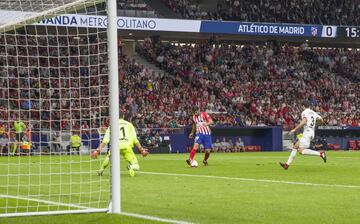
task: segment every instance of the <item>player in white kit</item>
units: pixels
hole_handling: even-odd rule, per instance
[[[298,130],[304,127],[303,133],[301,138],[294,145],[291,153],[286,163],[279,163],[286,171],[298,152],[303,155],[307,155],[320,156],[325,163],[327,159],[325,152],[321,152],[310,149],[310,144],[315,135],[315,126],[323,121],[322,117],[314,111],[310,109],[310,105],[308,101],[302,101],[302,107],[303,111],[301,115],[301,120],[300,124],[290,131],[289,134],[294,134]]]

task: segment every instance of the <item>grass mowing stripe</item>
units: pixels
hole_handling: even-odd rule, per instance
[[[150,220],[155,221],[170,223],[179,224],[191,224],[190,222],[180,221],[181,220],[168,219],[156,217],[152,216],[144,215],[133,213],[122,212],[119,214],[123,215],[138,218]]]
[[[6,195],[0,195],[0,198],[9,198],[14,199],[25,200],[29,201],[38,202],[46,204],[57,205],[68,207],[72,207],[82,209],[92,209],[92,208],[79,205],[73,204],[64,203],[51,201],[39,199],[24,197],[20,196]]]
[[[43,203],[46,204],[59,205],[61,206],[72,207],[80,209],[86,209],[84,212],[86,212],[86,210],[93,210],[91,209],[98,210],[93,208],[72,204],[70,204],[64,203],[32,198],[18,196],[8,195],[0,195],[0,198],[9,198],[14,199],[25,200]],[[168,219],[151,216],[133,213],[121,212],[121,216],[122,215],[138,218],[161,222],[179,224],[192,224],[189,222],[187,222],[179,220]],[[50,212],[40,212],[22,213],[20,214],[26,215],[31,215],[29,214],[36,215],[43,215],[42,213],[45,215],[52,213],[52,211],[48,211]],[[66,211],[53,211],[54,213],[52,214],[66,214]],[[79,213],[83,212],[79,210],[74,212],[75,213]],[[8,214],[7,214],[3,214],[7,216],[12,216]],[[18,216],[19,214],[14,214],[14,216]],[[103,209],[104,211],[107,209]]]
[[[194,177],[206,178],[221,179],[233,180],[248,181],[258,182],[275,183],[287,184],[296,185],[312,186],[321,187],[327,187],[348,188],[359,188],[360,190],[360,185],[349,185],[329,184],[314,183],[300,182],[288,181],[276,180],[258,179],[248,178],[232,177],[212,176],[206,175],[186,174],[169,173],[149,172],[139,171],[138,173],[153,175],[173,176]]]

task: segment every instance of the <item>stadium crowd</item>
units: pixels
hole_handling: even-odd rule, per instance
[[[118,4],[118,9],[138,10],[152,10],[152,8],[142,0],[122,0],[117,2]]]
[[[301,112],[297,99],[308,99],[324,117],[328,125],[347,125],[358,126],[360,122],[358,111],[360,103],[359,89],[360,55],[358,51],[339,49],[314,49],[303,45],[299,47],[269,43],[263,46],[247,45],[243,46],[229,45],[215,45],[208,43],[177,46],[147,39],[137,45],[136,49],[138,53],[161,68],[167,73],[155,73],[137,62],[125,56],[119,57],[120,103],[128,112],[128,118],[139,128],[179,128],[191,123],[190,117],[192,108],[196,105],[211,113],[217,124],[222,126],[283,125],[288,130],[298,121]],[[64,36],[54,37],[36,36],[24,38],[17,38],[17,45],[11,45],[16,42],[13,35],[7,35],[6,44],[3,34],[0,38],[0,52],[7,52],[0,56],[0,102],[0,118],[7,124],[16,119],[31,120],[30,126],[35,130],[90,130],[94,131],[107,126],[108,106],[108,83],[106,67],[106,41],[96,35],[85,37]]]
[[[0,92],[0,117],[2,121],[11,121],[19,119],[24,121],[31,120],[30,126],[34,130],[58,130],[63,129],[68,130],[72,127],[77,130],[88,127],[97,128],[101,126],[100,116],[108,116],[108,88],[103,88],[108,86],[107,73],[105,63],[106,57],[106,42],[96,35],[79,37],[69,36],[44,36],[40,35],[23,37],[10,35],[0,35],[0,83],[1,87]],[[93,45],[88,45],[89,41]]]
[[[313,24],[338,25],[345,25],[360,26],[360,1],[344,0],[308,0],[304,1],[288,0],[221,0],[218,1],[217,11],[213,12],[209,12],[201,8],[200,3],[205,4],[205,1],[191,0],[162,0],[170,9],[179,14],[184,18],[189,19],[228,20],[236,21],[261,22],[288,23]]]
[[[214,20],[218,20],[222,19],[219,13],[215,12],[209,12],[205,10],[202,10],[198,2],[199,1],[181,0],[161,0],[166,6],[176,13],[180,14],[183,18],[188,19],[201,19]]]
[[[347,125],[358,126],[360,121],[359,113],[355,113],[360,105],[359,85],[360,75],[359,51],[340,49],[325,49],[309,48],[306,43],[299,47],[290,46],[286,44],[282,46],[271,42],[264,46],[246,45],[242,46],[230,45],[214,45],[209,43],[180,45],[168,44],[148,39],[137,46],[137,52],[148,60],[168,72],[172,76],[166,76],[167,83],[162,83],[160,90],[163,94],[159,98],[162,102],[156,113],[177,111],[180,117],[181,124],[187,123],[183,120],[190,112],[191,105],[197,105],[215,114],[220,114],[218,122],[223,125],[283,125],[287,129],[293,127],[298,121],[300,114],[299,99],[309,99],[314,107],[324,116],[328,125]],[[167,108],[173,105],[173,109]],[[223,113],[230,116],[222,116]]]

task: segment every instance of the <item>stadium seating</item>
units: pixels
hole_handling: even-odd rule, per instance
[[[356,140],[349,140],[348,142],[348,146],[350,150],[358,150],[358,148],[359,150],[358,145]]]
[[[123,1],[118,1],[118,9],[123,9],[140,10],[151,10],[151,7],[148,5],[142,0],[121,0]]]
[[[248,22],[263,22],[286,23],[314,24],[335,25],[345,25],[360,26],[360,5],[358,1],[346,0],[312,0],[308,1],[284,0],[219,0],[217,8],[214,12],[210,12],[206,9],[202,9],[201,4],[206,4],[206,1],[192,0],[162,0],[164,4],[168,6],[172,10],[187,19],[226,20]]]
[[[270,43],[264,46],[248,45],[241,46],[231,45],[213,45],[207,42],[200,44],[178,46],[154,41],[148,39],[136,46],[138,54],[155,64],[165,72],[157,73],[124,56],[119,58],[119,76],[121,81],[120,102],[130,112],[126,115],[139,128],[170,128],[182,127],[190,123],[189,118],[194,104],[212,113],[218,126],[250,126],[283,125],[285,129],[293,128],[300,115],[299,100],[306,98],[322,113],[328,125],[347,125],[358,126],[360,122],[357,105],[360,105],[359,81],[360,52],[351,50],[310,48],[305,45],[295,47],[287,45],[280,46]],[[80,130],[83,124],[87,127],[85,131],[95,133],[108,116],[108,88],[95,88],[99,85],[107,86],[107,76],[103,68],[92,70],[70,68],[71,76],[80,78],[80,83],[76,83],[75,79],[70,79],[67,73],[68,69],[61,69],[76,62],[80,58],[73,58],[60,66],[56,61],[50,61],[52,74],[48,69],[32,69],[29,74],[32,81],[27,83],[27,70],[19,70],[19,76],[8,80],[0,79],[0,100],[7,102],[0,105],[0,118],[6,123],[20,110],[21,118],[34,120],[33,127],[34,132],[40,128],[44,130]],[[36,55],[37,48],[30,48],[28,54],[20,51],[24,58],[32,54],[31,60],[41,64],[43,60],[33,60],[39,58],[46,58],[48,53],[56,55],[58,46],[54,44],[47,49],[40,48]],[[61,91],[60,83],[63,89],[75,85],[88,90],[80,92],[76,87],[68,91]],[[8,66],[14,67],[27,61],[8,60]],[[105,50],[105,44],[91,50],[94,54]],[[66,38],[59,37],[59,47],[65,46]],[[8,49],[8,55],[15,55],[16,47]],[[96,106],[100,104],[102,109],[90,109],[91,105]],[[43,86],[39,93],[35,91],[39,85]],[[90,94],[100,97],[93,97],[90,104]],[[11,43],[14,39],[8,39],[6,43]],[[38,37],[38,42],[46,41]],[[51,85],[52,91],[47,90]],[[272,89],[272,93],[265,90]],[[70,103],[70,92],[72,99]],[[77,99],[81,95],[81,100]],[[40,95],[42,100],[40,105]]]
[[[354,61],[360,56],[360,52],[338,49],[330,49],[310,48],[305,44],[299,47],[294,47],[286,45],[278,46],[270,43],[266,46],[246,45],[242,46],[230,45],[222,45],[214,46],[208,43],[186,45],[164,44],[149,39],[137,45],[137,52],[145,58],[170,74],[171,79],[176,80],[183,89],[179,94],[179,99],[184,99],[182,92],[186,93],[191,92],[192,96],[185,94],[188,100],[183,101],[183,108],[189,108],[191,104],[197,104],[216,114],[227,114],[234,117],[230,120],[230,124],[247,126],[256,125],[283,125],[286,130],[291,129],[298,120],[301,113],[298,103],[303,99],[309,99],[325,119],[326,125],[358,126],[360,119],[354,112],[360,100],[359,92],[355,90],[360,88],[359,82],[360,76],[358,68],[359,63]],[[229,123],[229,120],[220,116],[218,124]],[[272,89],[272,94],[265,90]],[[195,97],[201,92],[201,97]]]
[[[216,12],[214,13],[204,10],[202,10],[198,3],[200,1],[194,0],[161,0],[168,8],[182,16],[182,18],[189,19],[205,19],[209,20],[209,19],[213,20],[217,19],[221,19],[220,14],[219,16]]]
[[[261,146],[259,145],[247,145],[249,146],[245,146],[245,152],[260,152],[261,150]]]
[[[340,144],[335,144],[329,143],[328,146],[329,149],[336,151],[340,150],[341,148]]]
[[[57,60],[44,60],[50,55],[57,55],[58,51],[68,51],[68,39],[65,35],[57,38],[48,38],[41,36],[38,37],[34,36],[26,39],[31,43],[37,43],[39,47],[29,47],[27,51],[19,50],[24,48],[20,45],[8,48],[8,61],[0,60],[0,63],[6,63],[10,70],[3,69],[7,66],[1,66],[0,74],[11,73],[13,77],[8,80],[4,78],[0,78],[0,101],[2,102],[0,106],[0,120],[4,121],[5,125],[9,125],[9,121],[16,117],[25,120],[32,120],[32,131],[43,130],[69,130],[72,126],[75,130],[79,130],[82,124],[86,122],[91,125],[92,131],[96,130],[102,121],[98,119],[91,119],[91,117],[100,117],[96,115],[103,114],[105,119],[108,112],[108,88],[99,89],[98,85],[108,85],[106,72],[101,67],[89,67],[86,60],[80,60],[80,57],[72,57],[67,60],[62,60],[60,64]],[[104,40],[98,49],[96,46],[89,49],[86,45],[80,45],[97,37],[93,36],[88,39],[84,38],[79,39],[80,48],[72,47],[71,50],[82,51],[90,50],[95,56],[90,58],[91,63],[95,63],[96,55],[106,50]],[[32,65],[30,69],[14,69],[18,66],[26,67],[29,60]],[[21,60],[11,60],[12,56],[17,54],[18,49]],[[16,43],[12,36],[6,36],[8,43]],[[3,45],[5,41],[4,36],[0,36],[0,41]],[[52,45],[49,47],[43,47],[48,40]],[[104,105],[102,109],[93,109],[99,105]],[[72,66],[76,64],[82,67],[80,69]],[[99,96],[92,98],[90,104],[90,95]],[[52,68],[46,67],[48,62]],[[10,126],[5,128],[10,131]],[[71,90],[64,91],[66,88]]]

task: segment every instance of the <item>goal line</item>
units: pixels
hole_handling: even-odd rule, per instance
[[[29,201],[53,205],[76,208],[74,210],[54,211],[34,212],[11,213],[0,214],[0,217],[8,217],[27,216],[48,215],[67,214],[85,213],[96,212],[107,212],[108,210],[109,209],[100,208],[102,209],[97,208],[93,208],[79,205],[67,203],[57,202],[47,200],[32,198],[20,196],[8,195],[0,194],[0,198],[5,198],[12,199]]]
[[[53,205],[63,206],[75,208],[75,210],[57,211],[32,212],[12,213],[0,214],[0,218],[5,217],[31,216],[48,215],[74,214],[81,213],[107,212],[110,210],[106,208],[106,209],[100,208],[102,209],[88,207],[79,205],[52,201],[39,199],[20,196],[8,195],[0,194],[0,198],[7,198],[11,199],[24,200],[36,202]],[[149,220],[162,222],[166,223],[183,224],[192,224],[189,222],[179,220],[162,218],[158,217],[140,214],[134,213],[125,212],[121,212],[120,215],[122,215],[136,218]]]

